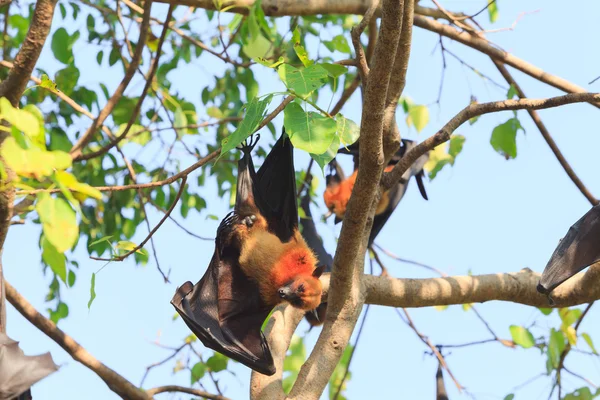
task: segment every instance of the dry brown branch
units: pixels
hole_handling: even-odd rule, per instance
[[[97,130],[111,113],[131,81],[139,65],[146,42],[147,34],[149,30],[150,15],[152,3],[152,0],[149,0],[144,3],[144,15],[140,27],[140,32],[134,56],[131,61],[122,80],[117,88],[97,117],[92,124],[73,146],[70,152],[73,159],[77,160],[82,154],[83,149],[92,139]]]
[[[485,114],[503,111],[525,109],[543,109],[556,107],[568,104],[587,102],[595,102],[600,101],[600,94],[596,93],[574,93],[545,99],[529,99],[509,100],[469,105],[462,110],[434,135],[422,142],[414,148],[407,152],[400,162],[395,166],[393,170],[385,174],[383,181],[383,186],[387,188],[391,187],[393,183],[398,181],[402,175],[417,159],[428,151],[449,140],[452,134],[458,127],[471,118]]]
[[[64,349],[74,359],[89,368],[101,378],[108,386],[113,391],[123,398],[134,400],[149,400],[151,397],[113,370],[102,363],[93,356],[84,348],[72,338],[61,330],[51,321],[38,312],[32,305],[7,282],[5,282],[6,288],[6,296],[8,300],[17,310],[22,315],[31,323]]]

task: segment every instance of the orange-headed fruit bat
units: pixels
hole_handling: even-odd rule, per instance
[[[255,144],[245,144],[242,149],[243,155],[238,164],[238,178],[234,211],[227,215],[218,228],[214,255],[203,277],[196,285],[186,282],[178,289],[171,302],[188,326],[205,345],[263,374],[270,375],[276,373],[271,354],[261,330],[261,326],[273,307],[284,301],[302,310],[312,310],[320,304],[322,289],[319,279],[323,269],[316,268],[317,260],[299,232],[292,144],[284,131],[259,170],[255,172],[250,153]]]
[[[584,216],[571,226],[566,235],[560,242],[551,257],[543,272],[537,288],[540,293],[549,295],[551,291],[568,279],[590,265],[600,261],[600,205],[597,205],[587,212]]]
[[[369,239],[369,245],[371,245],[405,194],[409,179],[414,175],[421,194],[424,199],[428,200],[423,181],[424,174],[423,167],[429,157],[427,153],[419,158],[405,173],[400,180],[387,191],[383,193],[376,210],[372,228]],[[342,178],[337,170],[337,163],[334,159],[330,164],[330,173],[326,179],[326,189],[323,195],[324,201],[329,210],[335,215],[335,223],[339,223],[343,217],[356,180],[359,162],[358,142],[346,148],[341,148],[338,152],[342,154],[349,154],[354,156],[354,173],[347,179]],[[410,140],[403,139],[400,148],[386,166],[385,172],[389,172],[397,164],[407,151],[416,146],[416,143]]]

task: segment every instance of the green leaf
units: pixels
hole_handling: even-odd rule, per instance
[[[178,128],[182,128],[187,126],[187,119],[181,107],[178,106],[175,110],[174,115],[174,126]],[[185,134],[185,129],[176,129],[178,135],[180,136],[184,134]]]
[[[428,123],[429,121],[429,111],[426,105],[416,105],[410,107],[408,111],[408,115],[406,119],[406,122],[408,126],[414,125],[417,131],[417,132],[421,132]]]
[[[66,94],[70,96],[72,95],[76,86],[77,86],[80,75],[80,72],[78,68],[76,68],[74,64],[69,64],[68,66],[56,72],[55,77],[57,85]]]
[[[57,306],[56,310],[48,310],[50,313],[50,320],[54,322],[56,324],[62,319],[66,318],[69,314],[69,310],[68,305],[62,302],[59,302]]]
[[[598,393],[594,394],[592,394],[591,390],[587,387],[582,387],[569,394],[568,394],[562,399],[565,400],[591,400],[596,397],[597,397]]]
[[[71,270],[68,271],[68,276],[67,283],[69,287],[73,287],[75,283],[76,279],[76,274]]]
[[[209,358],[206,362],[206,366],[213,372],[219,372],[226,369],[228,364],[229,358],[219,353],[215,353],[214,355]]]
[[[330,52],[338,51],[342,53],[351,54],[352,52],[347,40],[343,35],[336,35],[332,40],[328,41],[321,41]]]
[[[319,65],[314,65],[302,69],[298,69],[288,64],[282,64],[277,70],[280,78],[289,90],[299,97],[304,98],[308,97],[311,93],[324,85],[326,81],[328,74],[326,69]]]
[[[206,366],[203,362],[198,362],[192,367],[191,372],[191,384],[193,384],[200,380],[205,374],[206,372]]]
[[[441,144],[437,146],[433,150],[429,152],[429,158],[424,167],[425,171],[427,171],[430,179],[434,179],[441,170],[447,165],[454,165],[456,158],[463,148],[466,138],[461,135],[453,135],[448,144]]]
[[[250,38],[246,44],[244,45],[242,49],[245,55],[252,59],[257,58],[269,58],[273,51],[272,43],[260,33],[254,37]]]
[[[40,193],[38,196],[38,201],[36,205],[36,210],[41,220],[44,234],[46,239],[55,247],[58,252],[63,253],[75,244],[79,235],[79,231],[75,213],[65,200],[59,198],[55,198],[46,193]]]
[[[79,36],[79,33],[77,32],[72,35],[73,36],[69,35],[65,28],[61,28],[57,29],[53,35],[51,44],[51,48],[53,52],[56,59],[64,64],[68,64],[72,63],[74,59],[73,54],[72,48]]]
[[[326,63],[321,63],[323,64],[318,64],[326,70],[329,76],[335,79],[336,78],[346,73],[348,69],[344,66],[336,64]]]
[[[318,155],[310,153],[310,155],[317,163],[320,167],[323,172],[326,165],[327,165],[336,157],[338,149],[340,145],[340,140],[338,136],[335,136],[330,146],[327,151],[322,154]],[[303,209],[298,209],[301,210]]]
[[[306,356],[306,349],[303,340],[300,336],[294,335],[292,338],[288,352],[288,354],[284,361],[284,365],[283,367],[284,371],[293,372],[298,372],[303,364],[305,360]]]
[[[293,33],[292,39],[294,51],[305,67],[309,67],[309,66],[314,64],[314,61],[310,60],[310,59],[306,50],[301,43],[301,38],[299,30],[297,26]]]
[[[566,308],[563,308],[559,309],[559,315],[561,319],[563,325],[568,326],[569,326],[575,323],[580,317],[582,313],[583,312],[579,309],[574,308],[572,309]]]
[[[27,177],[34,177],[38,179],[51,175],[56,170],[63,170],[71,166],[72,159],[68,153],[60,151],[47,151],[37,148],[23,149],[18,145],[13,137],[8,137],[1,146],[0,152],[6,163],[10,166],[13,171],[19,175]]]
[[[57,92],[58,90],[56,83],[49,78],[47,74],[43,74],[42,73],[40,87],[44,88],[53,92]]]
[[[594,345],[590,336],[588,333],[582,333],[581,335],[590,348],[594,354],[598,355],[598,353],[594,346]]]
[[[8,99],[4,98],[0,98],[0,118],[5,120],[29,137],[32,138],[38,138],[41,132],[43,138],[43,131],[40,130],[40,123],[38,117],[42,114],[36,107],[32,105],[27,109],[21,110],[12,106]]]
[[[532,348],[535,344],[535,340],[533,336],[530,331],[523,327],[519,326],[511,325],[509,328],[513,341],[518,345],[524,348]]]
[[[503,400],[513,400],[515,396],[514,394],[510,394],[506,396],[505,397]]]
[[[550,337],[548,345],[548,359],[550,364],[553,368],[557,368],[558,366],[561,355],[565,348],[566,344],[565,337],[561,331],[558,331],[552,328],[550,333]]]
[[[85,183],[78,182],[74,175],[68,172],[64,171],[57,171],[55,175],[56,179],[63,185],[68,188],[74,191],[83,195],[83,199],[79,199],[81,201],[88,197],[94,198],[100,200],[102,199],[102,193],[95,188]]]
[[[94,273],[93,272],[91,278],[90,295],[90,299],[88,302],[88,310],[90,310],[92,304],[96,297],[95,286],[95,282],[96,274]]]
[[[522,130],[525,131],[517,118],[512,118],[505,122],[495,127],[492,133],[490,143],[496,151],[504,156],[507,160],[511,158],[516,158],[517,154],[516,137],[518,130]]]
[[[138,245],[130,241],[120,241],[116,244],[115,248],[119,250],[122,250],[124,252],[121,254],[124,254],[135,249]],[[144,249],[141,248],[136,250],[137,253],[143,253]]]
[[[44,237],[42,239],[42,259],[61,280],[66,283],[67,281],[67,276],[66,259],[63,253],[58,252],[56,248]]]
[[[339,136],[341,144],[345,146],[351,145],[357,141],[360,135],[360,127],[355,123],[351,120],[346,118],[341,114],[337,114],[335,119],[337,124],[337,135]]]
[[[514,85],[512,84],[511,84],[507,93],[507,99],[511,99],[514,97],[518,97],[518,94],[516,89]]]
[[[276,68],[280,65],[284,63],[284,59],[283,57],[279,57],[278,61],[273,62],[269,60],[265,59],[261,57],[257,57],[253,59],[255,60],[254,61],[260,64],[269,68]]]
[[[265,117],[268,105],[269,105],[272,99],[272,95],[270,95],[259,101],[255,96],[246,107],[246,112],[243,119],[233,133],[221,141],[222,150],[221,155],[225,154],[239,145],[255,131]]]
[[[292,102],[285,107],[284,112],[284,125],[294,147],[317,155],[323,154],[329,149],[334,138],[337,128],[337,121],[331,118],[324,117],[317,113],[313,112],[305,112],[299,104]]]
[[[99,66],[101,66],[103,60],[104,52],[105,51],[101,50],[97,53],[96,58],[96,60]]]
[[[489,19],[491,23],[495,23],[497,19],[499,14],[498,13],[497,1],[489,0],[488,3],[488,11]]]

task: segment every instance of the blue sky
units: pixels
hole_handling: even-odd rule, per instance
[[[526,132],[517,134],[518,158],[506,162],[488,143],[493,128],[511,117],[511,113],[489,115],[456,130],[468,139],[453,168],[444,169],[435,180],[426,183],[430,201],[422,200],[414,183],[376,243],[404,258],[418,260],[454,275],[512,272],[526,267],[540,272],[569,226],[589,209],[589,204],[565,174],[525,111],[518,114]],[[202,276],[214,249],[213,243],[194,239],[168,221],[154,236],[162,268],[172,269],[171,284],[164,284],[152,260],[146,267],[136,267],[132,261],[110,264],[96,277],[97,298],[88,312],[90,275],[103,265],[90,259],[81,244],[70,258],[80,262],[75,288],[61,291],[71,315],[58,324],[94,356],[138,385],[147,366],[170,355],[152,342],[175,347],[189,332],[181,320],[172,321],[174,310],[169,303],[176,286],[187,280],[196,281]],[[600,83],[586,84],[600,74],[600,57],[594,42],[587,39],[600,11],[600,3],[585,2],[585,10],[566,8],[563,1],[498,1],[500,17],[493,28],[510,27],[521,12],[539,11],[524,16],[513,29],[487,35],[490,40],[531,63],[593,91],[599,91]],[[390,308],[373,307],[352,364],[352,376],[346,393],[348,398],[434,398],[436,361],[424,353],[428,350]],[[402,113],[397,116],[403,137],[422,140],[434,133],[475,95],[480,102],[504,99],[506,91],[484,81],[449,57],[441,106],[435,106],[441,74],[440,52],[432,53],[439,37],[415,28],[406,94],[418,103],[430,105],[431,121],[420,135],[406,127]],[[545,357],[535,350],[509,349],[493,343],[452,350],[446,359],[457,379],[478,399],[503,399],[514,387],[545,371]],[[29,355],[50,351],[61,369],[33,387],[35,399],[116,399],[101,379],[76,361],[8,306],[8,332]],[[581,179],[595,195],[600,196],[596,158],[600,140],[595,107],[580,104],[539,112],[546,125]],[[43,313],[49,277],[41,274],[38,224],[11,227],[2,257],[6,279]],[[435,343],[452,345],[491,337],[473,313],[456,306],[442,312],[429,308],[410,311],[417,327]],[[476,306],[500,338],[510,338],[508,325],[533,325],[534,336],[546,335],[550,327],[558,325],[556,317],[546,318],[536,309],[508,303],[492,302]],[[204,87],[213,85],[212,74],[224,65],[206,55],[168,75],[174,90],[197,105],[199,117],[205,112],[199,97]],[[79,42],[75,49],[75,60],[82,73],[80,84],[89,85],[106,82],[111,90],[123,76],[121,68],[98,68],[94,58],[97,49]],[[208,201],[209,209],[181,220],[190,231],[213,237],[218,222],[205,219],[207,214],[226,215],[228,203],[217,198],[215,182],[210,180],[200,194]],[[446,39],[445,46],[481,71],[506,86],[487,57]],[[248,397],[249,369],[235,364],[235,377],[221,372],[225,394],[236,400]],[[152,370],[145,383],[146,388],[167,384],[189,385],[189,373],[172,374],[173,362]],[[599,385],[600,361],[571,353],[566,365]],[[559,96],[559,91],[514,71],[514,75],[529,97]],[[518,391],[516,399],[546,399],[552,382],[546,376]],[[422,278],[434,276],[424,270],[383,257],[391,276]],[[253,69],[260,82],[260,95],[283,89],[273,72],[256,65]],[[600,344],[599,308],[593,308],[581,328]],[[479,1],[443,1],[448,10],[478,11],[486,2]],[[332,252],[339,229],[330,223],[318,226],[327,247]],[[51,74],[61,68],[46,45],[38,65]],[[361,97],[356,95],[341,112],[359,123]],[[165,5],[155,4],[152,13],[161,19],[167,14]],[[296,168],[306,167],[307,155],[296,152]],[[446,385],[452,399],[461,398],[452,383],[446,376]],[[584,384],[567,375],[565,385],[572,390]],[[312,347],[319,333],[315,330],[307,336],[307,344]],[[182,168],[194,162],[182,153],[179,159]],[[69,31],[84,27],[85,21],[65,25]],[[85,129],[90,122],[81,119],[73,129]],[[138,79],[129,92],[138,94],[142,86]],[[166,394],[159,398],[185,399],[190,397]],[[146,235],[141,228],[133,241],[141,241]],[[154,152],[151,148],[141,155],[149,161]],[[159,213],[149,215],[153,225],[159,221]],[[127,152],[135,155],[140,148],[130,147]],[[308,327],[303,323],[297,332],[304,333]],[[326,210],[312,208],[316,216]],[[54,30],[62,22],[56,16]],[[282,115],[274,121],[280,128]],[[200,33],[208,31],[198,23]]]

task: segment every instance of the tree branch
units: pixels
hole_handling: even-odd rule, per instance
[[[51,321],[38,312],[32,305],[7,282],[5,282],[6,288],[6,296],[8,300],[17,310],[22,315],[30,322],[60,346],[75,359],[90,369],[100,377],[108,386],[113,391],[123,398],[131,400],[149,400],[151,397],[113,370],[102,363],[94,357],[84,348],[72,338],[61,330]]]
[[[147,34],[149,30],[150,15],[152,3],[152,0],[147,0],[144,4],[144,14],[140,28],[140,32],[135,51],[134,57],[131,61],[121,82],[102,110],[92,124],[87,130],[79,139],[75,144],[70,151],[72,158],[76,161],[82,154],[82,150],[92,139],[98,127],[102,125],[106,119],[112,112],[131,81],[139,65],[146,42]]]
[[[145,392],[152,397],[157,394],[164,393],[180,392],[194,395],[199,396],[206,399],[213,400],[229,400],[229,398],[219,395],[212,394],[202,390],[174,385],[165,385],[167,386],[156,387]]]
[[[389,172],[385,174],[382,183],[384,187],[388,189],[396,182],[400,179],[402,175],[417,159],[428,151],[449,140],[453,132],[465,122],[474,117],[486,114],[502,111],[525,109],[543,109],[556,107],[568,104],[586,102],[590,103],[600,101],[600,94],[596,93],[573,93],[565,95],[544,99],[529,99],[509,100],[476,104],[472,104],[466,107],[454,117],[440,130],[435,134],[408,151],[398,164]]]
[[[141,111],[142,104],[154,79],[155,74],[158,68],[160,58],[162,51],[162,47],[164,43],[168,29],[169,22],[172,16],[175,6],[171,5],[169,8],[158,44],[155,58],[153,60],[147,77],[145,85],[124,131],[117,137],[113,140],[111,139],[109,143],[98,150],[90,153],[80,154],[73,159],[76,160],[88,160],[99,156],[109,151],[113,147],[126,137],[130,129]],[[151,0],[146,1],[151,2]]]
[[[5,80],[0,83],[0,97],[6,97],[14,107],[17,107],[20,99],[24,91],[30,76],[36,64],[46,40],[47,36],[50,31],[53,15],[57,0],[38,0],[33,15],[29,30],[21,47],[14,61],[14,67],[10,72]]]
[[[596,205],[600,202],[591,193],[576,174],[560,150],[541,119],[538,113],[534,110],[526,110],[549,146],[557,159],[569,177],[581,192],[588,200],[592,205]],[[512,84],[520,98],[526,98],[525,94],[521,88],[514,79],[504,64],[492,58],[492,60],[499,71],[505,79],[507,83]]]

